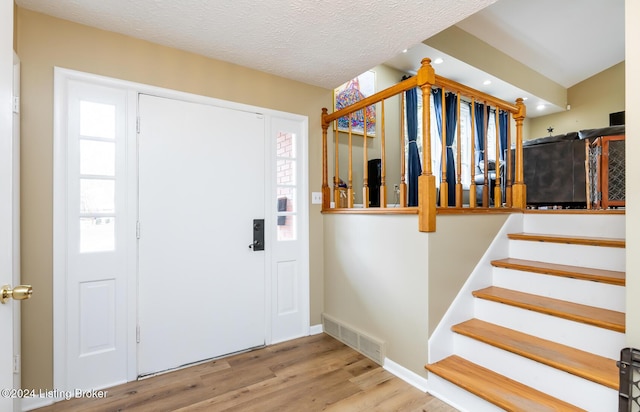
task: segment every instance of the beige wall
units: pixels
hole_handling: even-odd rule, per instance
[[[417,374],[426,378],[424,367],[428,359],[428,339],[471,272],[506,219],[508,215],[442,215],[437,218],[438,231],[434,233],[419,233],[417,215],[352,215],[328,214],[324,216],[325,286],[325,312],[339,321],[386,342],[386,357]]]
[[[437,231],[429,234],[429,255],[428,265],[429,291],[428,295],[429,309],[428,315],[429,325],[428,331],[430,336],[440,321],[458,293],[460,289],[503,225],[510,214],[485,214],[483,215],[442,215],[437,217]]]
[[[23,307],[22,338],[23,388],[53,388],[52,307],[52,178],[53,156],[52,135],[53,113],[53,68],[56,66],[263,107],[309,116],[310,152],[309,161],[310,179],[310,191],[320,191],[321,151],[319,147],[321,139],[320,115],[322,107],[331,107],[332,92],[327,90],[139,40],[57,19],[23,9],[18,7],[17,24],[17,48],[22,64],[22,222],[22,260],[23,280],[33,285],[35,291],[34,298]],[[318,324],[323,307],[322,218],[317,205],[312,205],[310,210],[311,324]]]
[[[428,45],[470,65],[493,75],[521,89],[548,101],[553,104],[562,107],[566,106],[567,96],[567,90],[559,84],[554,82],[488,44],[473,36],[456,26],[452,26],[424,41]]]
[[[325,286],[325,312],[337,320],[361,331],[386,343],[386,357],[421,376],[427,377],[423,366],[427,363],[428,326],[428,246],[429,238],[428,234],[417,232],[417,215],[353,215],[325,214],[324,218]]]
[[[580,130],[605,127],[609,126],[609,113],[625,110],[625,62],[622,62],[585,80],[568,89],[568,102],[571,106],[571,110],[545,116],[528,119],[529,129],[524,138],[529,139],[548,136],[547,127],[554,127],[553,134],[561,134],[569,132],[575,132]]]
[[[640,79],[637,74],[640,70],[640,49],[638,39],[640,39],[640,27],[637,23],[637,18],[640,14],[640,0],[626,0],[625,5],[626,23],[625,27],[627,72],[626,76],[626,149],[626,199],[627,203],[626,220],[626,268],[627,278],[626,282],[627,300],[626,320],[627,342],[628,346],[640,348],[640,293],[640,256],[637,252],[640,248],[640,178],[640,162],[635,158],[640,152],[640,118],[636,116],[640,111]]]

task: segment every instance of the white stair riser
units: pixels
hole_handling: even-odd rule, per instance
[[[578,266],[620,271],[625,271],[625,248],[618,248],[594,246],[589,246],[532,241],[511,240],[509,243],[509,250],[508,257],[512,258],[538,261],[552,263]]]
[[[626,291],[624,287],[620,286],[597,282],[554,276],[501,268],[493,268],[493,285],[504,288],[572,302],[621,312],[625,312]]]
[[[621,349],[625,347],[625,335],[621,333],[536,312],[522,309],[508,305],[475,298],[475,317],[482,320],[525,333],[612,359],[619,359]]]
[[[524,232],[533,233],[555,234],[579,236],[620,238],[625,238],[625,215],[618,214],[614,215],[574,214],[525,214],[524,221]]]
[[[456,347],[456,354],[468,360],[516,381],[554,397],[592,412],[610,412],[617,407],[618,399],[618,392],[604,386],[543,364],[464,336],[457,334],[455,343]]]
[[[430,372],[428,380],[428,387],[427,392],[452,406],[461,412],[504,412],[504,410],[488,402],[481,398],[476,396],[454,384]]]

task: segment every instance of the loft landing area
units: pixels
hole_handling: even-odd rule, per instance
[[[425,58],[417,74],[374,94],[366,95],[357,90],[358,83],[351,82],[334,96],[334,110],[331,114],[325,107],[322,112],[323,183],[323,213],[418,214],[420,231],[435,231],[435,214],[509,213],[528,209],[578,209],[599,210],[624,207],[624,160],[624,143],[613,143],[617,161],[610,162],[611,131],[599,129],[581,131],[553,142],[546,140],[523,141],[523,123],[526,117],[526,106],[521,98],[511,103],[435,74],[430,59]],[[561,155],[556,149],[558,144],[570,146],[571,157]],[[614,135],[624,137],[623,129]],[[590,137],[580,137],[584,131]]]

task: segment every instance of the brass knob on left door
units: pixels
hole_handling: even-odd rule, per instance
[[[9,285],[4,285],[0,290],[0,303],[5,304],[11,297],[15,300],[24,300],[29,299],[32,295],[33,291],[31,285],[19,285],[12,289]]]

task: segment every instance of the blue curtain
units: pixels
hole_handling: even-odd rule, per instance
[[[499,132],[500,152],[501,160],[506,160],[505,154],[505,150],[508,150],[507,143],[507,137],[509,124],[508,123],[509,118],[508,116],[508,112],[500,110],[499,115],[499,124],[500,128]]]
[[[446,174],[448,186],[448,206],[455,206],[455,181],[456,177],[454,156],[453,151],[453,145],[456,137],[457,115],[457,95],[453,93],[448,93],[445,98],[446,112],[446,159],[447,169]]]
[[[485,133],[484,120],[486,115],[485,110],[484,104],[479,103],[475,103],[474,112],[475,110],[475,128],[476,132],[475,147],[475,163],[474,167],[476,167],[478,166],[480,162],[484,160],[484,147]],[[475,169],[474,169],[474,174],[476,174]]]
[[[416,142],[418,133],[417,92],[417,88],[405,91],[406,97],[406,113],[408,140],[408,206],[418,206],[418,177],[422,172],[419,153]]]
[[[441,144],[446,145],[446,165],[447,169],[446,176],[448,188],[448,200],[447,202],[449,206],[455,206],[455,163],[452,145],[455,141],[457,121],[457,96],[452,93],[447,93],[445,97],[446,117],[446,135],[445,142],[443,143],[442,134],[442,89],[433,89],[432,91],[437,130],[440,137]]]

